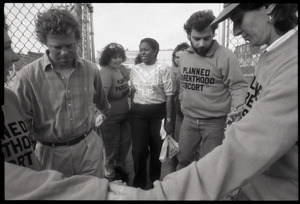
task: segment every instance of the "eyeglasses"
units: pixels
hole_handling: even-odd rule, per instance
[[[113,49],[117,47],[121,49],[123,49],[123,48],[120,44],[112,43],[114,44],[110,44],[109,47],[111,49]]]

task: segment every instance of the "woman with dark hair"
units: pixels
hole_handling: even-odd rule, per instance
[[[151,38],[146,38],[141,40],[139,47],[139,56],[142,62],[136,65],[132,68],[130,77],[131,81],[132,95],[133,106],[129,113],[129,120],[131,128],[132,144],[132,152],[134,164],[134,169],[135,175],[133,181],[133,186],[142,188],[146,188],[147,180],[146,168],[148,155],[150,151],[150,169],[149,171],[151,183],[159,179],[161,172],[161,163],[159,159],[162,144],[162,140],[160,136],[160,132],[162,121],[165,117],[165,130],[168,134],[172,134],[173,128],[171,122],[171,118],[173,101],[173,97],[175,89],[174,79],[169,66],[163,63],[157,62],[157,57],[159,50],[159,45],[157,41]]]
[[[98,128],[99,133],[101,134],[104,142],[105,150],[105,154],[104,177],[111,181],[118,179],[125,181],[128,181],[128,174],[125,170],[125,162],[131,144],[130,135],[130,127],[127,118],[127,113],[129,109],[128,99],[129,89],[128,83],[129,79],[129,73],[122,63],[126,60],[125,50],[119,43],[110,43],[104,48],[99,61],[101,67],[100,72],[105,93],[107,97],[108,101],[111,105],[111,111],[109,116],[105,122]]]
[[[296,4],[237,4],[224,4],[224,9],[211,24],[216,24],[229,17],[234,22],[233,31],[234,35],[240,35],[253,46],[267,46],[260,54],[253,80],[250,84],[242,113],[242,118],[227,128],[225,134],[225,138],[221,144],[198,161],[192,163],[188,166],[165,177],[163,181],[155,181],[153,190],[145,191],[124,186],[110,185],[110,190],[114,191],[119,199],[156,199],[160,200],[171,199],[215,200],[220,199],[232,192],[237,200],[299,200],[298,175],[298,51],[298,19],[296,14],[298,9]]]

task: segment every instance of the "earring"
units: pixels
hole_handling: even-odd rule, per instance
[[[272,19],[272,16],[270,15],[268,15],[267,20],[269,23]]]

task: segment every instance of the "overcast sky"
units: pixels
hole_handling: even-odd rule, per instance
[[[222,9],[223,5],[218,3],[93,3],[94,11],[93,15],[94,27],[94,31],[95,49],[100,51],[106,45],[111,42],[116,42],[122,44],[125,49],[134,50],[138,50],[140,40],[146,37],[150,37],[156,39],[160,45],[160,49],[173,49],[178,44],[182,42],[188,42],[183,26],[189,17],[195,12],[200,10],[211,9],[216,17]],[[220,43],[220,38],[219,29],[216,34],[216,38]]]

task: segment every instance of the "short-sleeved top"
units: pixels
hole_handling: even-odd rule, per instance
[[[126,113],[129,109],[128,98],[129,91],[130,91],[128,83],[129,77],[128,71],[126,69],[122,64],[119,68],[113,68],[109,66],[107,66],[101,67],[100,72],[104,90],[108,100],[111,106],[110,116]]]
[[[150,65],[146,65],[145,63],[141,63],[134,66],[131,71],[130,78],[132,87],[135,91],[133,101],[134,103],[143,104],[157,104],[166,102],[166,96],[175,94],[176,88],[174,77],[169,66],[166,64],[159,62],[154,63],[156,64]]]

